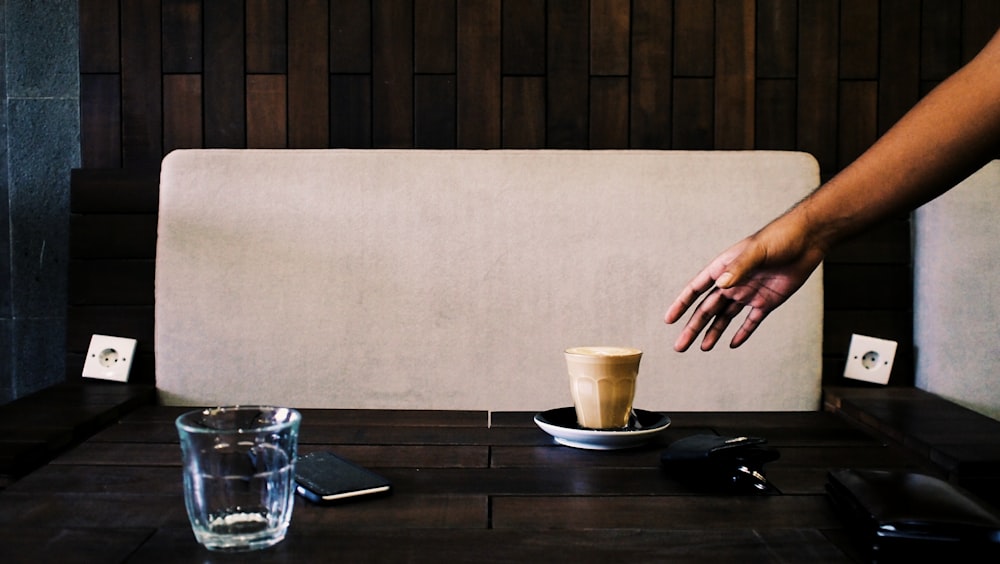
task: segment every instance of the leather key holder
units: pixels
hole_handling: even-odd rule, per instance
[[[676,478],[701,488],[737,493],[768,493],[774,489],[764,476],[764,464],[777,459],[780,455],[777,450],[764,446],[767,440],[757,437],[731,437],[708,434],[699,434],[680,439],[670,444],[661,455],[661,466],[669,473]]]

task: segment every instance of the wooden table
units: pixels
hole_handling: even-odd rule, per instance
[[[578,562],[853,562],[857,557],[850,538],[825,496],[826,471],[841,466],[935,471],[906,451],[887,444],[831,413],[671,413],[672,425],[648,445],[624,451],[588,451],[558,445],[532,422],[533,413],[407,411],[303,410],[300,453],[328,449],[378,471],[394,481],[394,495],[336,507],[314,506],[298,497],[287,540],[265,551],[235,555],[208,552],[195,542],[183,504],[179,448],[173,421],[183,408],[151,406],[140,409],[0,492],[0,561],[9,562],[510,562],[567,561]],[[660,453],[671,441],[700,432],[762,436],[782,457],[766,466],[767,476],[779,492],[768,495],[730,495],[700,491],[665,474],[659,464]]]

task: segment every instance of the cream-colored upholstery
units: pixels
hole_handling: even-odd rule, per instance
[[[157,384],[165,402],[175,404],[277,403],[294,406],[538,410],[571,405],[562,351],[569,346],[601,344],[630,345],[645,350],[635,406],[653,410],[811,410],[819,408],[822,322],[821,276],[819,272],[784,307],[773,313],[750,342],[734,352],[724,345],[711,353],[672,351],[679,328],[662,323],[666,307],[692,275],[721,250],[786,209],[818,184],[818,167],[811,155],[785,152],[302,150],[184,150],[168,154],[162,165],[155,295]]]
[[[996,275],[1000,265],[1000,160],[990,163],[948,192],[917,210],[914,217],[914,337],[916,349],[916,385],[996,419],[1000,419],[1000,294],[1000,278]]]

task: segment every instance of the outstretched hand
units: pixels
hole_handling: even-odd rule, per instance
[[[700,301],[678,337],[674,347],[679,352],[686,351],[702,331],[706,330],[700,348],[705,351],[711,350],[734,318],[748,306],[750,311],[732,338],[731,347],[738,347],[748,339],[768,314],[782,304],[801,287],[823,259],[825,253],[821,248],[808,246],[801,234],[773,222],[756,234],[741,241],[726,250],[711,262],[688,283],[664,315],[667,324],[675,323],[701,297]]]

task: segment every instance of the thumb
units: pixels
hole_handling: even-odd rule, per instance
[[[723,289],[729,288],[741,282],[744,278],[747,272],[758,266],[764,259],[765,254],[760,246],[751,242],[747,245],[725,266],[723,272],[716,278],[716,286]]]

